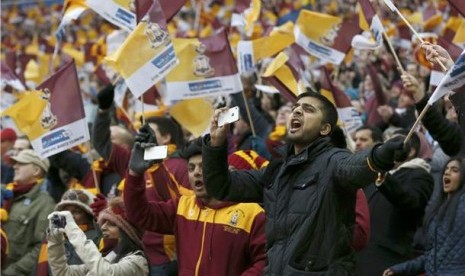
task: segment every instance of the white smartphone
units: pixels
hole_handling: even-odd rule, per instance
[[[156,146],[148,148],[145,149],[144,154],[144,160],[156,160],[163,159],[167,157],[167,149],[168,149],[166,145],[162,146]]]
[[[235,106],[221,113],[220,114],[218,118],[218,126],[220,126],[220,127],[226,124],[229,124],[239,120],[239,107],[237,106]]]

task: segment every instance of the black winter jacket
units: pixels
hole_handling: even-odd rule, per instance
[[[228,172],[227,157],[227,147],[209,147],[209,136],[205,136],[203,144],[203,172],[204,182],[210,195],[222,200],[241,202],[263,202],[266,215],[267,253],[268,262],[264,272],[268,275],[351,275],[354,267],[354,253],[351,247],[352,235],[352,228],[355,218],[355,207],[356,189],[363,187],[374,181],[376,175],[368,169],[366,158],[370,152],[366,151],[356,154],[332,146],[329,138],[319,138],[297,155],[293,155],[293,147],[288,147],[288,153],[283,161],[272,161],[265,170],[240,171]]]

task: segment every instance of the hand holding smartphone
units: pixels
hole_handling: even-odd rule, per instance
[[[167,156],[167,151],[168,149],[166,145],[162,146],[156,146],[148,148],[145,149],[144,154],[144,160],[156,160],[165,159]]]
[[[239,107],[237,106],[235,106],[221,113],[218,118],[218,126],[220,127],[226,124],[229,124],[239,120]]]

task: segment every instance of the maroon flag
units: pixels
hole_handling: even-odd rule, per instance
[[[17,90],[21,91],[25,90],[25,86],[23,83],[15,73],[9,68],[5,62],[1,62],[1,71],[0,80],[2,84],[2,87],[8,85],[12,87]]]
[[[321,94],[322,94],[335,104],[338,112],[339,118],[343,128],[350,134],[363,125],[363,123],[360,115],[357,111],[352,105],[347,95],[340,89],[332,84],[331,80],[330,75],[326,67],[323,67],[322,73],[323,77],[321,83]]]
[[[339,108],[349,107],[353,106],[352,105],[349,98],[348,98],[346,94],[337,87],[333,85],[327,68],[323,66],[323,77],[321,83],[321,89],[325,90],[330,94],[331,94],[334,101],[335,106]],[[330,96],[328,98],[331,100]]]
[[[46,107],[42,113],[41,122],[43,128],[49,130],[31,142],[35,150],[42,159],[82,143],[89,140],[89,135],[77,73],[74,61],[73,59],[60,68],[56,73],[51,76],[36,88],[44,92],[42,98],[48,101]]]
[[[464,17],[465,17],[465,2],[464,4],[463,0],[448,0],[449,4],[453,7]]]
[[[185,4],[188,0],[159,0],[159,2],[162,8],[163,12],[165,16],[166,22],[169,22],[178,12]],[[136,17],[137,23],[139,23],[148,11],[152,5],[154,1],[158,1],[156,0],[136,0]]]

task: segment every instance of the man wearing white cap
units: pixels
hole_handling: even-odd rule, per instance
[[[7,211],[8,219],[4,222],[2,226],[7,235],[9,243],[9,253],[5,270],[0,274],[5,275],[30,275],[38,256],[41,243],[46,229],[48,225],[47,215],[53,211],[55,204],[43,185],[45,177],[50,165],[47,159],[42,160],[33,150],[27,149],[22,151],[17,155],[12,157],[12,161],[14,170],[14,179],[12,183],[6,185],[6,189],[13,191],[13,197],[9,200],[4,202],[2,207]]]

